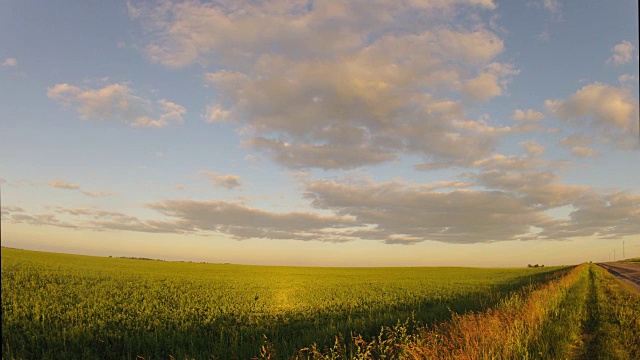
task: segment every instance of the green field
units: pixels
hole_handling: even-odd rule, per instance
[[[483,310],[495,306],[513,294],[566,273],[569,268],[554,267],[499,269],[467,268],[340,268],[272,267],[172,262],[57,254],[2,248],[2,351],[4,359],[111,358],[134,359],[139,356],[149,359],[189,358],[204,359],[244,359],[260,356],[263,345],[278,358],[290,358],[301,349],[315,344],[319,350],[335,347],[336,340],[348,349],[354,335],[362,334],[365,340],[379,333],[382,327],[404,322],[406,331],[415,332],[421,324],[430,324],[450,319],[452,314]]]

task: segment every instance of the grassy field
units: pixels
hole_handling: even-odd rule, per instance
[[[526,302],[537,289],[545,288],[551,279],[566,279],[570,268],[551,267],[507,269],[441,268],[329,268],[273,267],[186,263],[55,254],[2,248],[2,358],[49,359],[69,358],[152,359],[187,358],[204,359],[292,358],[369,358],[361,353],[377,346],[377,354],[408,354],[407,349],[428,344],[424,326],[436,324],[456,324],[462,318],[493,308],[515,308]],[[558,301],[564,301],[566,297],[558,295]]]

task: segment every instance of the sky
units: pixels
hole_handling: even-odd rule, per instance
[[[596,1],[541,0],[263,1],[87,1],[1,0],[0,5],[0,174],[3,246],[58,252],[245,264],[324,266],[510,266],[575,264],[640,256],[640,147],[638,97],[638,3],[634,0]]]

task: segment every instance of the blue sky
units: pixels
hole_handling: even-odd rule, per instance
[[[640,140],[638,133],[638,2],[443,0],[330,2],[328,1],[98,2],[3,1],[0,5],[0,176],[2,191],[2,242],[4,246],[88,254],[276,265],[374,266],[419,265],[524,266],[528,263],[562,264],[613,259],[613,253],[640,256]]]

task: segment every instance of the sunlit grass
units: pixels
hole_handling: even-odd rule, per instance
[[[363,341],[368,341],[386,327],[402,322],[411,334],[422,325],[448,320],[454,314],[487,310],[525,287],[545,282],[548,277],[564,272],[565,268],[476,269],[468,268],[328,268],[272,267],[184,263],[80,256],[34,252],[2,248],[2,333],[4,358],[120,358],[133,359],[137,356],[154,359],[181,358],[212,359],[243,359],[259,356],[263,345],[267,345],[266,353],[287,358],[314,344],[319,352],[332,349],[336,342],[353,349],[351,337],[361,333]]]

